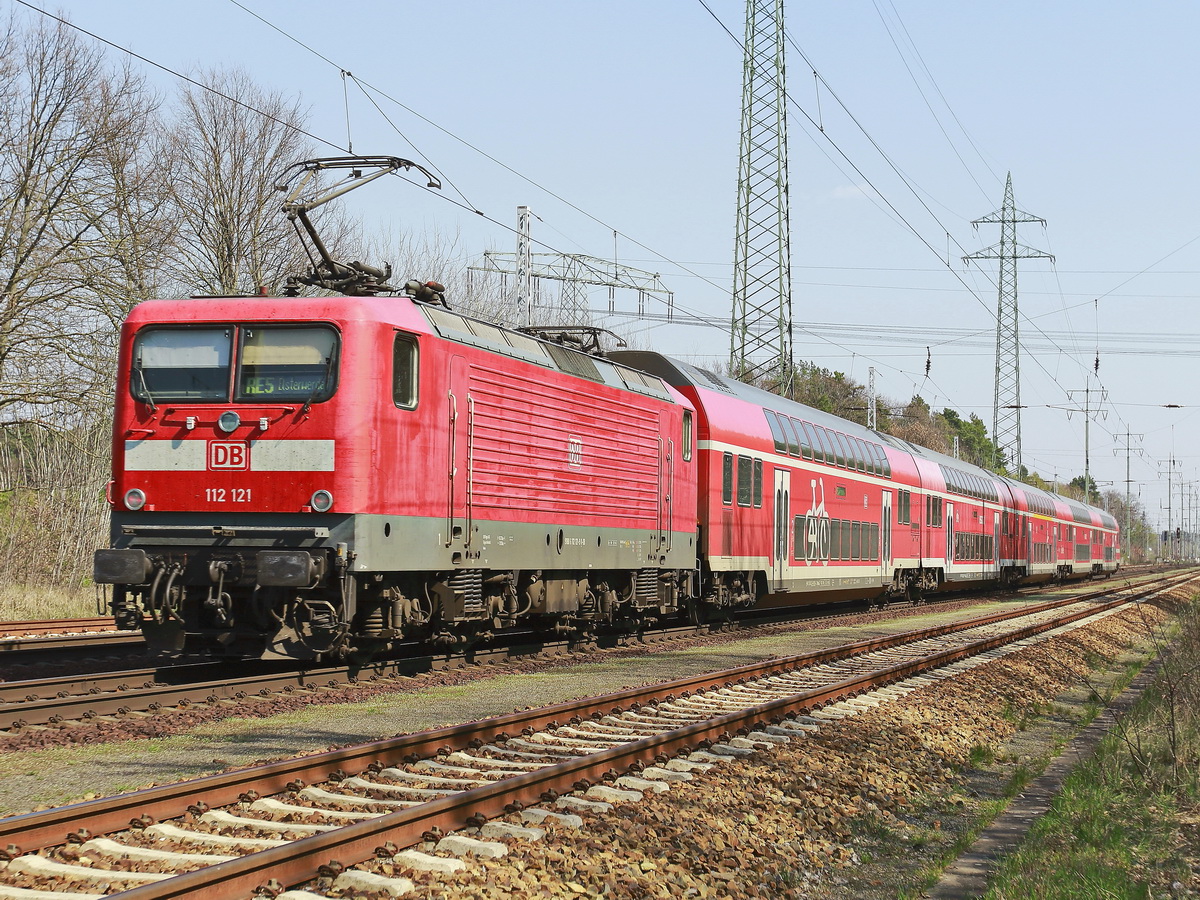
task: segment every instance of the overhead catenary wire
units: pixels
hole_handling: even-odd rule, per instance
[[[166,71],[170,72],[177,77],[183,78],[193,84],[197,84],[195,81],[184,76],[179,73],[172,70],[167,67],[161,66],[148,59],[137,54],[130,54],[132,55],[140,59],[141,59],[149,64],[154,65]],[[507,231],[511,232],[514,230],[508,224],[499,222],[495,219],[491,217],[485,216],[488,220],[494,223]],[[324,140],[317,135],[315,135],[310,132],[305,132],[308,136],[312,138],[330,146],[336,146],[335,142]],[[852,354],[858,352],[858,351],[847,348],[842,345],[838,344],[834,342],[825,341],[831,345],[829,346],[837,347],[846,351],[847,352]],[[673,264],[679,264],[674,261],[664,256],[656,254],[656,258],[664,260]],[[899,372],[905,371],[903,369],[897,368],[894,366],[888,365],[887,368]],[[626,239],[640,246],[644,246],[635,240],[631,239],[628,235],[625,235]],[[550,244],[543,241],[537,241],[541,245],[553,249]],[[350,135],[348,130],[347,135],[347,150],[352,149],[349,147],[350,141]],[[572,205],[574,204],[567,203],[567,205],[572,207],[581,212],[583,212],[579,207]],[[715,285],[719,287],[716,283],[710,279],[704,279],[707,283]],[[818,340],[823,340],[822,336],[813,334],[812,337]],[[556,199],[563,200],[563,198],[552,192],[547,192],[556,197]],[[95,39],[104,40],[93,34],[89,33],[89,35]],[[463,199],[466,204],[464,208],[472,206],[469,202],[466,202],[465,196]],[[364,95],[366,93],[366,89],[364,89],[362,85],[357,85],[361,88],[359,89],[364,91]],[[111,42],[107,41],[103,41],[111,46],[115,46]],[[540,189],[545,190],[545,188],[540,185],[536,185]],[[689,312],[686,308],[681,311],[686,314],[688,312]],[[233,102],[238,102],[232,98],[226,98]],[[244,7],[239,2],[238,6],[244,9]],[[589,217],[596,221],[600,221],[594,217]],[[468,144],[468,146],[474,146],[469,144],[469,142],[463,142]],[[701,277],[693,274],[692,278],[693,277]],[[124,50],[124,48],[119,48],[125,52],[129,52]],[[965,285],[963,286],[966,287],[970,290],[969,286]],[[30,4],[26,3],[23,5],[29,6]],[[339,72],[345,71],[339,68]],[[650,327],[658,327],[656,324]],[[478,213],[478,210],[471,210],[473,211]],[[413,115],[420,115],[414,112]],[[938,269],[933,271],[943,271]],[[462,140],[455,136],[453,136],[457,139]],[[940,254],[938,254],[938,258],[940,259]],[[478,150],[478,149],[479,148],[472,148]],[[316,54],[319,56],[322,54]],[[426,121],[430,121],[427,118]],[[449,134],[451,132],[445,132]],[[1116,288],[1112,289],[1116,291]],[[721,330],[725,330],[723,327]],[[1144,272],[1148,270],[1143,270]],[[315,52],[315,50],[311,52]],[[331,60],[331,64],[333,64]],[[246,104],[242,104],[243,106]]]
[[[550,189],[499,160],[468,141],[425,116],[378,88],[351,76],[365,93],[369,90],[374,92],[496,164],[584,216],[654,255],[656,259],[678,266],[691,275],[719,289],[724,288],[705,276],[687,269],[684,265],[654,250],[635,238],[613,227]],[[342,70],[338,64],[261,16],[250,10],[238,0],[229,1],[290,40],[313,53],[328,64]],[[515,229],[476,209],[473,211],[515,235]],[[676,310],[690,316],[699,314],[677,303]],[[724,325],[717,326],[723,333],[729,333],[731,327]],[[871,360],[898,372],[903,371],[879,361]],[[535,239],[536,243],[549,249],[555,249],[543,242]],[[394,124],[385,116],[385,120],[395,128]]]

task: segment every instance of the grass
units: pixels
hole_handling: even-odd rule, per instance
[[[1152,645],[1147,640],[1144,645],[1121,652],[1089,677],[1084,684],[1054,700],[1025,705],[1002,703],[995,711],[1025,735],[1001,748],[982,743],[968,748],[960,770],[977,773],[971,789],[962,794],[926,797],[927,810],[910,806],[900,821],[868,815],[853,824],[857,851],[870,868],[850,878],[850,889],[835,896],[867,897],[871,900],[916,900],[935,884],[946,866],[957,859],[1062,748],[1072,728],[1092,719],[1102,706],[1099,698],[1116,696],[1143,666]],[[1056,897],[1049,880],[1012,886],[991,900],[1007,900]],[[1070,897],[1103,898],[1124,894],[1108,894],[1091,869],[1085,874],[1071,876],[1082,888]],[[1163,890],[1147,895],[1143,889],[1137,900],[1156,900],[1169,894]],[[1053,868],[1058,861],[1045,861],[1037,865]],[[1069,845],[1073,835],[1067,828],[1064,841]]]
[[[1068,778],[1050,811],[1037,822],[1020,848],[1000,865],[985,900],[1012,900],[1035,897],[1045,900],[1144,900],[1151,897],[1176,896],[1172,883],[1195,886],[1194,872],[1200,867],[1200,831],[1182,826],[1196,822],[1194,812],[1200,801],[1200,712],[1194,675],[1200,672],[1200,618],[1194,605],[1163,655],[1163,665],[1156,684],[1128,716]],[[1170,722],[1175,723],[1176,742],[1173,748],[1168,739]]]
[[[1108,777],[1114,751],[1110,747],[1103,758],[1091,759],[1072,774],[1050,812],[1035,825],[1021,849],[1005,861],[985,898],[996,900],[1036,897],[1046,900],[1090,900],[1102,897],[1141,900],[1153,895],[1154,887],[1189,878],[1188,860],[1177,852],[1174,819],[1178,812],[1173,796],[1148,790],[1135,780],[1114,781]]]
[[[94,587],[90,585],[73,589],[15,585],[0,586],[0,622],[79,618],[86,618],[104,614],[97,612],[97,600]]]
[[[986,745],[974,745],[969,751],[967,763],[970,768],[978,768],[984,765],[989,765],[995,761],[996,753],[994,748]]]

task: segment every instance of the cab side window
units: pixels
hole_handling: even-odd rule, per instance
[[[417,405],[418,397],[419,347],[414,336],[402,334],[396,334],[393,351],[393,400],[396,406],[403,409],[414,409]]]

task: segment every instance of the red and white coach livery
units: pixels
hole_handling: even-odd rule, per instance
[[[1000,477],[977,467],[650,351],[615,352],[612,357],[658,375],[694,403],[698,417],[700,552],[710,590],[719,593],[723,602],[771,604],[886,597],[978,585],[1111,574],[1119,564],[1117,524],[1107,513]]]

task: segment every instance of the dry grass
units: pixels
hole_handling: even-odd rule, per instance
[[[98,615],[95,588],[91,586],[72,589],[53,587],[9,585],[0,587],[0,622],[93,617]]]

